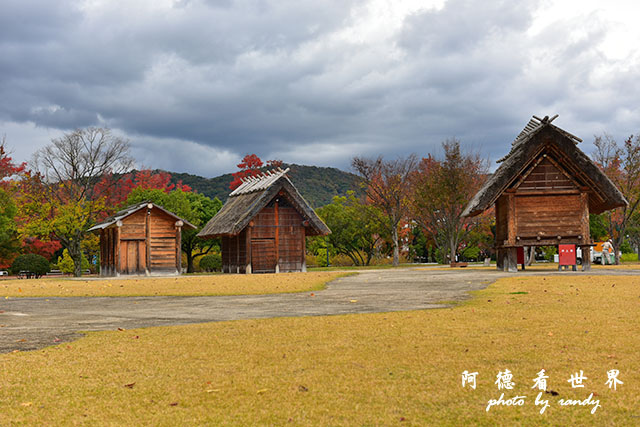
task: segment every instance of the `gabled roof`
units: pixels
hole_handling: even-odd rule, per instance
[[[254,177],[246,178],[241,185],[231,192],[227,201],[222,208],[205,226],[197,236],[202,237],[214,237],[222,235],[238,235],[260,211],[282,190],[287,194],[289,201],[308,222],[312,232],[308,235],[325,235],[331,232],[300,194],[286,175],[289,169],[283,170],[279,168]]]
[[[119,221],[147,207],[151,204],[153,209],[157,209],[174,218],[183,222],[186,227],[197,229],[194,225],[169,211],[149,201],[145,201],[130,206],[118,212],[104,221],[92,227],[87,231],[96,231],[104,229],[115,224]]]
[[[599,213],[629,204],[622,194],[611,181],[590,158],[581,151],[577,146],[581,139],[550,123],[559,116],[555,115],[551,119],[547,116],[541,119],[534,116],[512,143],[511,151],[503,158],[499,160],[500,166],[468,204],[462,216],[467,217],[478,215],[493,205],[502,193],[512,185],[524,171],[546,148],[558,153],[562,156],[564,167],[590,189],[590,213]],[[553,147],[546,143],[551,140]]]

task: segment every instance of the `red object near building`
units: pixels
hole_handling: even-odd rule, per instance
[[[576,267],[576,245],[570,244],[562,244],[558,245],[559,251],[559,269],[565,266],[572,266],[575,271]]]
[[[524,264],[525,262],[524,252],[524,248],[522,247],[518,247],[517,250],[517,264]]]

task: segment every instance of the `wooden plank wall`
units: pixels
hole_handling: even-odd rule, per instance
[[[149,248],[150,246],[150,271],[176,271],[177,260],[176,259],[176,220],[157,209],[152,209],[150,217],[149,231],[150,237]]]
[[[244,273],[246,269],[246,255],[247,251],[246,238],[246,229],[236,236],[222,236],[222,256],[223,272],[228,273]]]
[[[577,236],[582,234],[582,207],[580,194],[574,195],[521,196],[515,198],[517,224],[516,235],[525,238],[544,236],[553,238],[559,236]]]
[[[303,247],[305,235],[304,227],[302,226],[303,218],[293,207],[280,207],[279,212],[279,272],[301,271],[303,260]]]
[[[570,178],[562,171],[555,166],[546,156],[533,170],[526,178],[518,188],[518,191],[528,191],[532,190],[543,191],[552,191],[575,190],[578,188]]]
[[[252,273],[271,272],[275,272],[277,263],[276,228],[277,230],[275,202],[266,207],[256,215],[252,222],[254,224],[251,231],[251,253]],[[280,237],[278,232],[278,239]]]
[[[222,236],[222,254],[223,272],[234,273],[246,273],[246,264],[250,261],[252,273],[257,273],[303,271],[304,257],[305,231],[303,225],[303,217],[280,194],[278,203],[272,202],[255,216],[248,227],[238,236]]]

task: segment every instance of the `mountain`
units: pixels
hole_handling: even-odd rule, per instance
[[[299,165],[293,164],[284,164],[282,168],[290,167],[288,176],[301,194],[313,208],[321,207],[331,202],[333,197],[337,195],[346,195],[347,191],[352,190],[359,194],[363,193],[358,184],[360,179],[355,175],[335,168]],[[188,185],[198,192],[212,198],[217,197],[224,202],[230,192],[229,184],[233,179],[231,173],[212,178],[206,178],[190,174],[169,172],[174,183],[181,180],[183,184]]]

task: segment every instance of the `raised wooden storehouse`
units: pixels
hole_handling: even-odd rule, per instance
[[[181,231],[183,227],[196,228],[191,224],[170,212],[150,202],[143,202],[124,209],[101,223],[96,225],[88,231],[100,232],[100,276],[110,276],[146,274],[181,274]]]
[[[597,214],[627,204],[625,198],[604,173],[576,145],[583,140],[551,124],[557,115],[550,119],[547,115],[542,119],[534,116],[512,144],[511,150],[503,159],[499,160],[501,164],[465,209],[462,216],[471,217],[477,215],[494,206],[496,217],[496,240],[495,244],[498,269],[517,271],[517,248],[546,245],[574,244],[582,248],[582,254],[588,254],[593,242],[590,238],[589,213]],[[583,255],[583,270],[590,269],[590,258]]]
[[[305,252],[305,236],[326,235],[331,232],[298,192],[285,173],[290,169],[283,170],[279,169],[264,173],[257,177],[245,179],[241,185],[232,192],[224,206],[206,225],[197,236],[205,238],[222,237],[222,255],[223,273],[262,273],[306,271]]]

